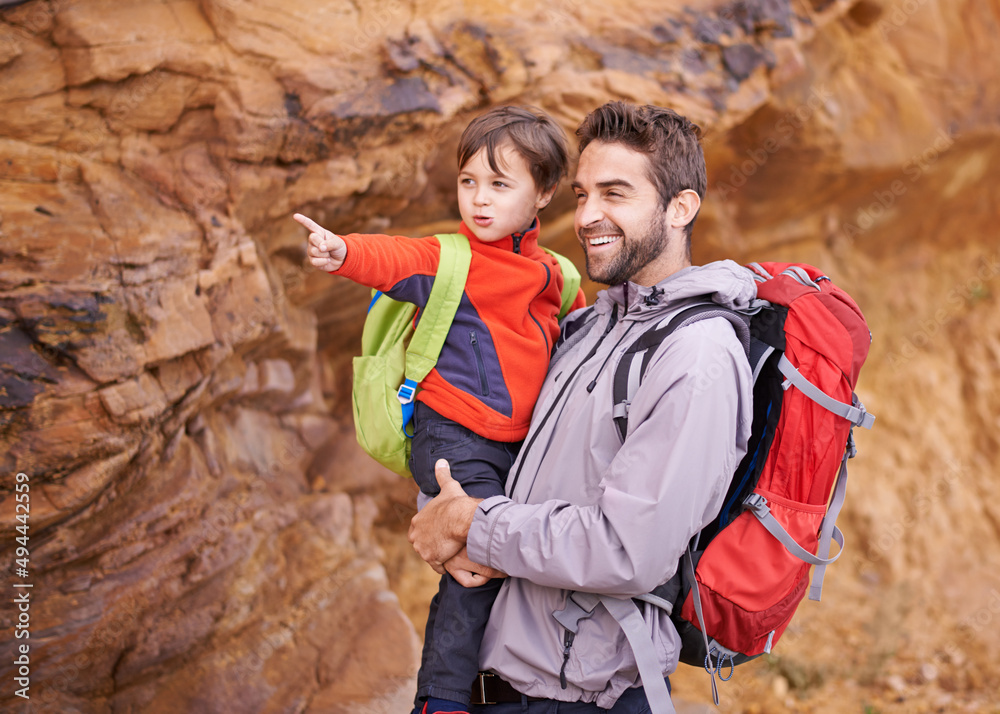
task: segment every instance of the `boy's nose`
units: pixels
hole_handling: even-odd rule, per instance
[[[483,206],[488,205],[489,201],[490,201],[488,192],[483,189],[477,189],[474,198],[474,204],[478,206]]]

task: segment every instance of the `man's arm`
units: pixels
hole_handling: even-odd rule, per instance
[[[631,433],[604,473],[596,500],[586,507],[556,499],[536,504],[518,504],[500,496],[479,504],[467,537],[470,558],[543,586],[632,596],[646,592],[670,577],[689,538],[711,519],[721,503],[729,477],[745,450],[749,417],[749,367],[735,340],[720,344],[718,330],[711,337],[695,326],[702,338],[686,335],[683,345],[657,355],[631,408]],[[572,474],[556,473],[557,465],[537,474],[538,483],[547,478],[572,479]],[[553,439],[564,449],[572,447],[572,434],[561,433]],[[659,361],[661,370],[668,360],[671,366],[650,380]],[[615,429],[609,412],[607,429]]]

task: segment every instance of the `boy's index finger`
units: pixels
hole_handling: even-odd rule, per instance
[[[324,228],[308,217],[302,214],[297,213],[292,215],[294,220],[295,220],[308,229],[315,232],[325,232]]]

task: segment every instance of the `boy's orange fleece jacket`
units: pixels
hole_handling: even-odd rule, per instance
[[[471,262],[464,294],[436,366],[423,381],[417,400],[488,439],[513,443],[525,437],[556,339],[559,335],[558,314],[560,310],[563,277],[556,260],[538,245],[539,225],[537,218],[530,230],[489,243],[478,240],[463,222],[458,229],[470,240]],[[413,238],[397,236],[351,234],[342,236],[347,244],[346,262],[334,273],[381,291],[393,299],[412,303],[421,308],[426,304],[438,265],[441,246],[435,237]],[[572,309],[586,306],[582,290],[577,296]]]

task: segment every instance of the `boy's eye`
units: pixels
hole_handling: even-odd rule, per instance
[[[470,186],[474,184],[474,181],[470,178],[464,178],[460,180],[460,184],[466,186]]]
[[[503,188],[508,187],[506,186],[508,185],[501,181],[494,181],[493,184],[494,186],[499,188]]]

